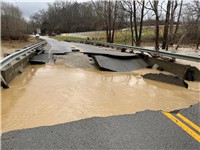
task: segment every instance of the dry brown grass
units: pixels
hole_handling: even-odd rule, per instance
[[[26,46],[37,42],[37,40],[35,38],[31,37],[29,37],[27,41],[19,40],[11,40],[7,41],[5,40],[1,40],[1,46],[0,57],[2,58],[5,53],[11,53],[16,51],[17,50],[24,48]]]

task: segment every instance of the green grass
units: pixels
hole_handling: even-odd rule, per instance
[[[116,30],[115,32],[114,43],[118,44],[122,44],[131,45],[131,30],[129,29],[125,30]],[[150,27],[146,26],[144,28],[143,26],[142,39],[142,45],[148,44],[152,43],[152,44],[154,43],[155,31],[154,27]],[[94,39],[99,39],[95,41],[106,42],[106,36],[105,32],[98,32],[94,33],[88,33],[83,35],[90,38],[91,41],[94,37]],[[62,41],[66,40],[74,42],[79,42],[87,39],[78,38],[76,37],[62,36],[56,36],[52,38]],[[164,36],[163,35],[164,26],[160,27],[160,37]],[[181,26],[179,32],[182,32]]]
[[[131,43],[131,30],[129,29],[125,30],[116,30],[115,32],[114,43],[118,44],[122,44],[131,45],[132,41]],[[144,43],[150,43],[154,42],[155,33],[154,28],[150,27],[145,27],[143,28],[142,39]],[[98,41],[101,41],[106,42],[106,37],[105,33],[101,32],[101,33],[96,32],[98,33],[86,34],[86,36],[91,38],[96,37],[98,38],[101,37],[101,40]],[[163,32],[163,27],[160,27],[160,36],[162,36]]]

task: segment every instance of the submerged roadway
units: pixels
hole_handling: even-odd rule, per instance
[[[193,149],[195,150],[200,149],[200,102],[193,105],[179,110],[173,110],[170,112],[146,110],[132,114],[128,114],[105,117],[94,117],[71,122],[53,125],[11,131],[3,133],[1,137],[2,150],[13,149],[153,149]],[[82,44],[61,41],[57,41],[46,37],[43,37],[48,43],[45,48],[49,51],[64,50],[70,53],[72,49],[76,48],[83,52],[104,52],[113,51],[111,48],[99,48],[99,47]],[[196,97],[197,101],[199,101],[200,97]]]

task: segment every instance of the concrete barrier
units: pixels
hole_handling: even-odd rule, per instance
[[[153,67],[156,63],[158,66],[158,70],[165,71],[172,73],[177,76],[184,80],[195,81],[200,81],[200,72],[197,68],[190,65],[178,64],[180,63],[166,61],[154,58],[148,57],[147,62],[149,65],[149,67]]]
[[[30,58],[34,56],[36,53],[34,50],[33,52],[27,53],[27,54],[20,57],[14,61],[10,64],[6,66],[1,69],[1,74],[6,83],[9,84],[17,75],[23,71],[23,70],[29,63]]]

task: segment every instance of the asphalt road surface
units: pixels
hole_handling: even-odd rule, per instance
[[[200,149],[200,102],[190,107],[180,110],[176,110],[172,112],[152,111],[148,110],[134,114],[116,116],[106,117],[94,117],[73,122],[56,125],[33,128],[7,132],[2,134],[1,139],[2,149],[41,149],[153,149],[151,150],[160,149],[192,149],[196,150]],[[75,47],[83,51],[98,51],[100,48],[88,45],[64,42],[61,42],[45,37],[49,44],[46,47],[49,51],[54,50],[65,50],[69,52]],[[103,50],[108,51],[105,47]]]
[[[95,53],[106,54],[104,53],[109,54],[110,54],[118,56],[118,55],[123,56],[134,56],[134,54],[126,53],[122,53],[119,51],[117,51],[111,48],[106,48],[85,44],[69,42],[61,41],[57,41],[57,40],[42,36],[41,38],[45,39],[48,43],[45,47],[45,49],[49,51],[51,54],[51,51],[63,50],[67,52],[71,52],[74,48],[78,49],[82,52]]]

